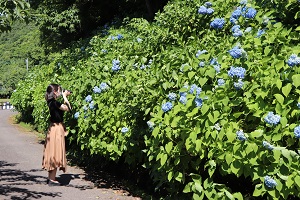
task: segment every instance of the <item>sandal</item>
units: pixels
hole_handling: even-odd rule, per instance
[[[48,182],[48,186],[61,186],[61,183],[57,181],[55,181],[48,179],[47,182]]]

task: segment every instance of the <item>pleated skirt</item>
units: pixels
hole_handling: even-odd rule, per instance
[[[64,123],[50,123],[45,141],[44,148],[42,166],[42,168],[48,171],[54,170],[54,169],[58,168],[64,172],[66,172],[67,163],[66,159],[65,140],[65,135],[67,135],[67,132],[63,124]]]

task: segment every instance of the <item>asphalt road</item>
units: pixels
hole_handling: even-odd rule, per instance
[[[64,183],[64,186],[53,186],[51,187],[46,184],[47,176],[47,171],[42,170],[41,167],[43,151],[43,145],[38,143],[35,135],[21,131],[14,125],[10,124],[8,120],[12,115],[17,114],[9,110],[0,110],[0,200],[20,200],[39,199],[46,200],[50,199],[67,200],[87,200],[92,199],[111,200],[137,200],[142,198],[131,196],[127,191],[111,188],[96,188],[92,182],[85,180],[85,172],[81,169],[74,167],[68,167],[67,171],[64,175],[62,172],[58,172],[57,175],[58,180]]]

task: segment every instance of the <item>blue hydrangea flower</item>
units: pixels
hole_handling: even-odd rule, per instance
[[[244,130],[240,130],[236,132],[236,133],[238,140],[243,141],[247,140],[247,139],[243,131]]]
[[[221,18],[217,18],[215,19],[210,23],[210,27],[214,28],[215,29],[222,29],[224,27],[225,23],[225,19]]]
[[[207,7],[211,7],[212,5],[212,3],[210,2],[205,2],[205,6]]]
[[[196,96],[198,97],[200,94],[202,90],[201,88],[194,84],[192,84],[189,91],[191,95],[192,94],[196,91]]]
[[[237,9],[233,11],[231,15],[231,19],[232,18],[236,20],[242,15],[242,13],[241,9]]]
[[[113,59],[112,64],[113,64],[112,69],[114,71],[119,71],[120,69],[120,61],[116,59]]]
[[[84,104],[83,110],[86,111],[88,110],[88,107],[85,105]]]
[[[245,57],[246,52],[241,47],[237,45],[238,46],[233,47],[232,49],[228,51],[233,58],[237,59],[243,57]]]
[[[92,111],[94,108],[94,101],[91,101],[89,104],[89,107]]]
[[[276,181],[272,178],[268,176],[265,176],[264,178],[264,182],[267,187],[269,188],[273,188],[277,186],[277,185]]]
[[[179,92],[180,98],[182,96],[186,97],[187,95],[187,93],[185,92]]]
[[[262,21],[263,25],[267,25],[269,22],[270,21],[268,17],[264,16],[262,20],[264,21]]]
[[[137,42],[140,43],[142,42],[142,39],[141,38],[137,38]]]
[[[214,65],[214,68],[217,74],[220,73],[221,67],[220,69],[220,65]]]
[[[235,77],[239,77],[237,78],[243,79],[245,77],[246,69],[242,67],[235,67],[231,66],[229,72],[228,70],[228,74],[231,78]]]
[[[282,118],[278,115],[274,115],[274,114],[273,112],[269,112],[265,118],[264,119],[268,124],[272,125],[276,125],[280,122],[280,118]]]
[[[207,12],[207,8],[204,6],[200,6],[199,10],[198,8],[198,13],[201,14],[206,14]]]
[[[200,66],[198,67],[204,67],[205,66],[205,62],[201,61],[198,65]]]
[[[241,0],[240,3],[242,5],[246,5],[247,4],[247,0]]]
[[[240,79],[239,78],[238,82],[234,82],[234,88],[237,90],[243,89],[242,88],[244,84],[244,82]]]
[[[155,125],[153,122],[149,121],[147,121],[147,124],[150,130],[153,130],[154,129],[154,125]]]
[[[290,67],[292,67],[300,65],[300,56],[299,58],[296,54],[292,54],[288,60],[287,63]]]
[[[180,96],[179,102],[185,105],[187,103],[187,99],[186,96]]]
[[[101,89],[99,87],[95,86],[93,89],[93,92],[97,94],[97,93],[101,93]]]
[[[240,25],[234,25],[231,29],[232,32],[234,32],[238,30],[240,30]]]
[[[254,18],[255,17],[257,13],[256,9],[252,8],[248,8],[247,12],[245,14],[245,18]]]
[[[152,61],[154,60],[150,59],[149,58],[148,65],[150,65],[154,62]]]
[[[125,133],[129,131],[130,130],[126,127],[123,127],[121,130],[122,133]]]
[[[205,50],[200,51],[202,50],[198,50],[196,54],[196,58],[197,58],[201,55],[205,53],[207,53],[207,51]]]
[[[195,101],[196,107],[202,107],[203,103],[203,100],[200,98],[196,98]]]
[[[251,32],[252,31],[252,27],[247,27],[244,32],[247,33]]]
[[[171,101],[175,101],[177,97],[178,96],[174,93],[170,93],[169,92],[168,97]]]
[[[162,108],[163,112],[167,112],[171,110],[173,108],[173,104],[170,102],[168,102],[164,104],[163,103]]]
[[[297,106],[300,110],[300,102],[299,103],[298,101]]]
[[[77,119],[78,119],[80,114],[81,113],[77,112],[74,114],[74,118]]]
[[[267,141],[263,141],[263,147],[269,150],[273,150],[274,148],[275,147],[268,142]]]
[[[256,38],[257,38],[264,34],[265,33],[265,29],[259,29],[257,33]]]
[[[243,36],[243,31],[241,30],[236,30],[233,34],[234,37],[239,37]]]
[[[86,102],[91,102],[92,100],[92,96],[90,95],[88,95],[85,99]]]
[[[105,49],[102,49],[101,51],[102,53],[106,53],[109,52]]]
[[[237,19],[233,17],[232,18],[231,16],[229,21],[233,24],[236,24],[237,23]]]
[[[212,58],[210,61],[210,65],[218,65],[219,64],[216,58]]]
[[[300,137],[300,125],[296,127],[295,126],[294,133],[296,138],[299,139]]]
[[[207,9],[207,14],[210,15],[214,13],[214,9],[210,8]]]
[[[109,87],[107,83],[103,82],[101,82],[100,87],[101,90],[103,91],[108,89]]]
[[[117,37],[118,40],[120,40],[124,38],[122,34],[118,34]]]
[[[141,71],[142,70],[146,68],[146,65],[142,64],[140,67]]]
[[[217,83],[218,81],[218,86],[223,86],[225,84],[225,80],[223,79],[218,79]]]

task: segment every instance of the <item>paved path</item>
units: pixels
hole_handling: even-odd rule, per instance
[[[95,188],[93,183],[84,180],[85,174],[83,170],[73,167],[68,167],[68,172],[65,174],[58,172],[57,176],[59,180],[68,184],[65,186],[55,186],[49,187],[46,183],[47,172],[41,169],[41,165],[43,150],[43,145],[38,143],[35,135],[22,132],[13,125],[8,122],[8,120],[14,113],[10,110],[0,110],[0,200],[20,200],[39,199],[46,200],[50,199],[67,200],[87,200],[91,199],[116,200],[136,200],[141,198],[129,196],[127,191],[117,190],[106,188]]]

